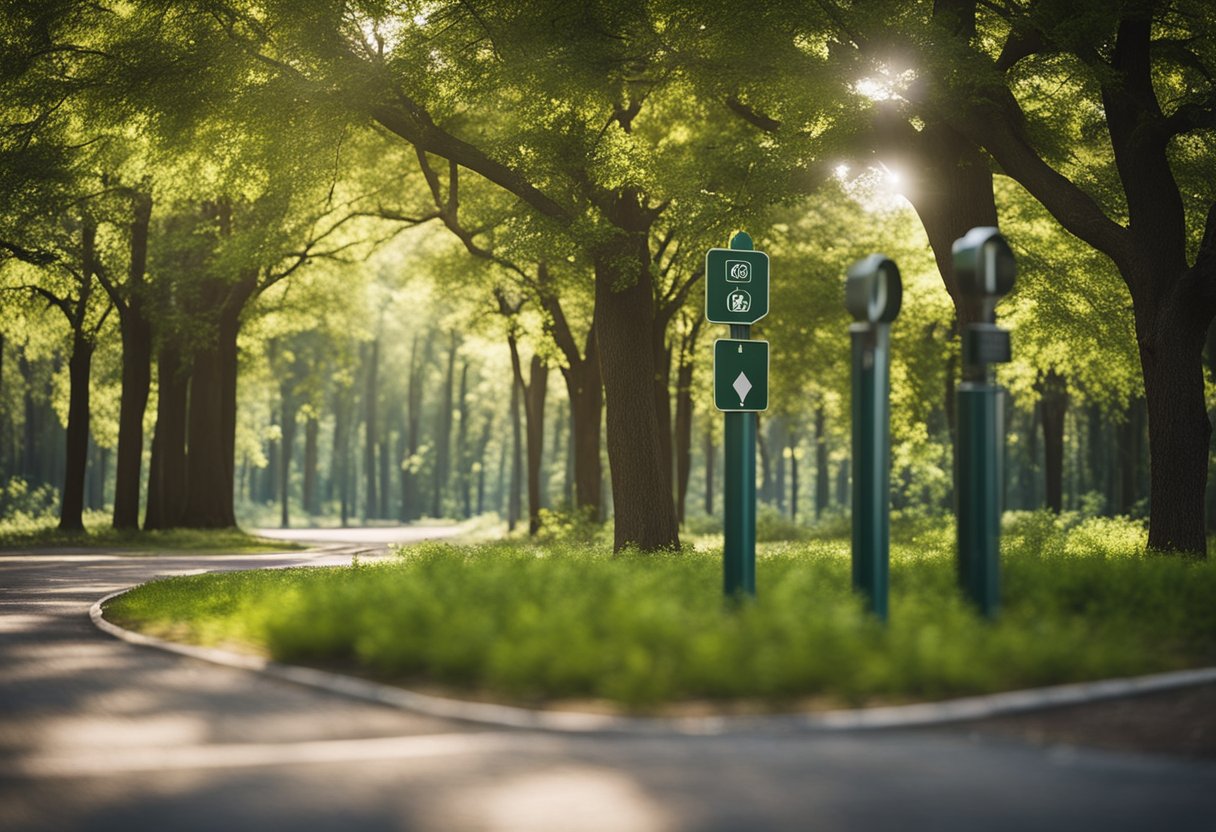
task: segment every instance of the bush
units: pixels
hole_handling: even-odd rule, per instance
[[[951,528],[925,529],[892,545],[890,624],[884,627],[867,614],[851,587],[848,543],[837,541],[783,543],[762,547],[757,567],[758,600],[740,607],[722,603],[720,551],[614,555],[605,547],[515,542],[469,547],[430,544],[408,549],[395,561],[349,569],[276,571],[177,578],[148,585],[116,600],[109,613],[122,622],[206,642],[244,641],[284,661],[352,663],[383,679],[436,683],[525,702],[593,696],[642,710],[685,698],[754,699],[778,708],[808,697],[834,704],[931,698],[1178,668],[1216,659],[1216,564],[1142,554],[1142,530],[1133,521],[1086,520],[1067,532],[1056,519],[1032,514],[1009,518],[1004,550],[1002,614],[996,623],[982,621],[957,592]]]

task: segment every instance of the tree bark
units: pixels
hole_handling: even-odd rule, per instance
[[[704,432],[703,450],[705,465],[705,480],[704,509],[707,516],[714,516],[714,472],[716,453],[716,449],[711,428],[707,421]]]
[[[686,515],[686,500],[691,468],[692,421],[693,411],[693,375],[697,342],[703,316],[696,315],[689,331],[681,341],[676,379],[676,404],[675,435],[676,499],[677,521],[683,525]]]
[[[824,406],[820,405],[816,408],[815,417],[816,475],[815,492],[815,518],[819,518],[827,507],[830,499],[830,477],[826,435],[826,416]]]
[[[82,518],[89,431],[90,403],[89,378],[94,345],[84,332],[78,331],[73,334],[72,351],[69,360],[69,381],[70,385],[65,463],[64,486],[59,524],[59,529],[65,531],[84,531]]]
[[[302,493],[302,502],[305,513],[311,516],[319,514],[317,482],[319,424],[315,412],[309,412],[305,424],[305,442],[303,464]]]
[[[462,517],[467,520],[471,515],[471,500],[468,443],[468,423],[469,417],[468,394],[468,378],[469,364],[466,360],[462,365],[457,403],[458,417],[458,425],[455,457],[457,461],[457,480],[461,506]]]
[[[298,404],[291,388],[294,379],[290,379],[280,385],[281,424],[282,436],[280,467],[277,472],[281,511],[280,522],[282,528],[289,528],[290,520],[290,477],[296,430],[296,416]]]
[[[364,445],[364,472],[366,488],[363,517],[364,521],[377,516],[379,506],[376,458],[376,449],[378,441],[377,412],[379,393],[378,387],[379,337],[371,343],[367,351],[364,405],[365,426]]]
[[[620,223],[626,227],[639,227],[638,233],[621,234],[599,248],[594,254],[595,276],[596,329],[607,409],[607,442],[615,511],[614,548],[617,552],[631,545],[645,551],[679,547],[679,537],[670,482],[670,455],[664,455],[655,390],[662,369],[655,364],[655,349],[639,349],[639,345],[653,344],[654,301],[646,223]],[[639,207],[625,199],[620,207],[627,216],[640,213]]]
[[[507,507],[508,532],[513,532],[521,516],[522,502],[521,492],[522,470],[522,434],[520,408],[522,377],[515,373],[512,379],[510,406],[512,429],[512,438]]]
[[[1064,426],[1069,400],[1065,378],[1053,369],[1048,372],[1036,386],[1040,394],[1044,440],[1045,472],[1045,491],[1047,508],[1058,515],[1063,510],[1063,482]]]
[[[149,476],[148,495],[144,525],[145,529],[165,529],[178,527],[183,516],[186,497],[186,428],[190,379],[174,334],[167,332],[163,334],[157,361],[158,391],[157,416],[152,447]]]
[[[112,524],[115,529],[137,529],[139,525],[141,470],[143,447],[143,422],[149,396],[151,380],[152,341],[151,324],[145,309],[144,289],[152,199],[149,194],[137,193],[133,196],[130,230],[130,258],[125,302],[115,299],[119,314],[122,345],[122,371],[115,495]]]
[[[436,417],[436,452],[431,517],[442,517],[444,510],[444,499],[449,481],[450,467],[451,432],[455,364],[459,343],[458,333],[454,330],[450,334],[450,343],[442,403]]]

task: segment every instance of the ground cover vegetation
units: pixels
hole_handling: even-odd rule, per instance
[[[1014,361],[999,373],[1009,391],[1006,508],[1146,517],[1152,547],[1203,557],[1216,512],[1216,489],[1207,489],[1216,307],[1216,12],[1199,0],[1140,3],[1070,2],[709,3],[678,0],[563,2],[312,0],[285,2],[12,0],[0,20],[0,449],[0,515],[20,519],[25,494],[45,494],[62,530],[81,531],[88,512],[107,512],[116,530],[403,521],[496,513],[531,536],[575,526],[620,548],[669,549],[720,517],[721,420],[711,404],[709,327],[700,307],[703,252],[744,228],[773,259],[772,313],[752,332],[772,342],[772,409],[760,417],[758,485],[767,537],[824,536],[848,517],[848,323],[841,299],[844,270],[853,259],[879,250],[899,261],[906,284],[904,308],[893,330],[893,503],[902,516],[945,516],[952,505],[953,388],[959,372],[957,331],[976,314],[956,293],[949,245],[971,226],[999,224],[1019,257],[1019,284],[998,311],[1013,331]]]
[[[892,548],[890,624],[885,627],[864,612],[862,600],[851,591],[848,543],[838,540],[762,545],[757,565],[759,600],[741,607],[723,605],[719,548],[644,556],[633,550],[614,556],[606,544],[505,542],[473,547],[427,545],[401,550],[394,561],[343,568],[225,573],[168,579],[135,589],[108,604],[106,616],[123,625],[180,640],[252,650],[282,661],[338,667],[389,681],[530,704],[592,699],[643,712],[688,700],[715,700],[758,708],[823,707],[937,698],[1210,664],[1216,656],[1216,568],[1209,562],[1145,555],[1143,525],[1120,519],[1064,517],[1040,512],[1008,515],[1005,526],[1003,607],[999,622],[985,622],[964,602],[956,587],[951,530],[938,523],[907,528]]]

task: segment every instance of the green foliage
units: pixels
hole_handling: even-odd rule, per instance
[[[760,598],[736,611],[721,601],[719,551],[610,556],[606,550],[556,544],[542,547],[500,543],[478,547],[424,546],[403,551],[399,560],[349,569],[268,571],[173,578],[140,588],[111,603],[107,615],[128,626],[203,643],[241,642],[285,662],[355,663],[373,676],[408,683],[427,682],[524,702],[597,697],[639,710],[689,698],[756,700],[774,708],[808,700],[829,705],[934,698],[1177,668],[1211,661],[1216,654],[1216,563],[1146,556],[1140,527],[1119,521],[1087,520],[1070,530],[1042,514],[1012,519],[1004,551],[1005,587],[1001,619],[993,625],[979,619],[957,592],[949,527],[924,525],[892,548],[891,623],[885,628],[864,613],[861,600],[851,592],[848,546],[836,540],[777,545],[763,548],[758,563]]]

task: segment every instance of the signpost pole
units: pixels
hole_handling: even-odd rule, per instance
[[[853,486],[852,529],[852,567],[853,587],[866,595],[868,610],[883,622],[888,618],[890,452],[889,397],[890,325],[899,312],[902,295],[901,279],[895,263],[882,255],[872,255],[855,263],[848,271],[846,283],[846,306],[857,321],[849,327],[852,343],[852,464]]]
[[[1012,289],[1016,268],[1011,249],[995,228],[982,227],[973,229],[953,244],[953,259],[960,290],[978,304],[980,321],[965,325],[962,335],[963,378],[956,391],[958,426],[956,456],[957,548],[959,583],[965,595],[987,619],[995,618],[999,607],[999,552],[1001,505],[1003,425],[1002,389],[994,383],[991,364],[1010,361],[1009,333],[995,325],[995,307],[998,300]]]
[[[724,489],[724,592],[727,598],[755,597],[755,531],[756,513],[755,470],[757,414],[753,412],[726,412],[725,417],[724,452],[725,456]],[[740,232],[730,240],[730,250],[754,250],[753,242],[748,234]],[[745,340],[750,339],[750,325],[732,324],[729,329],[731,338]]]

